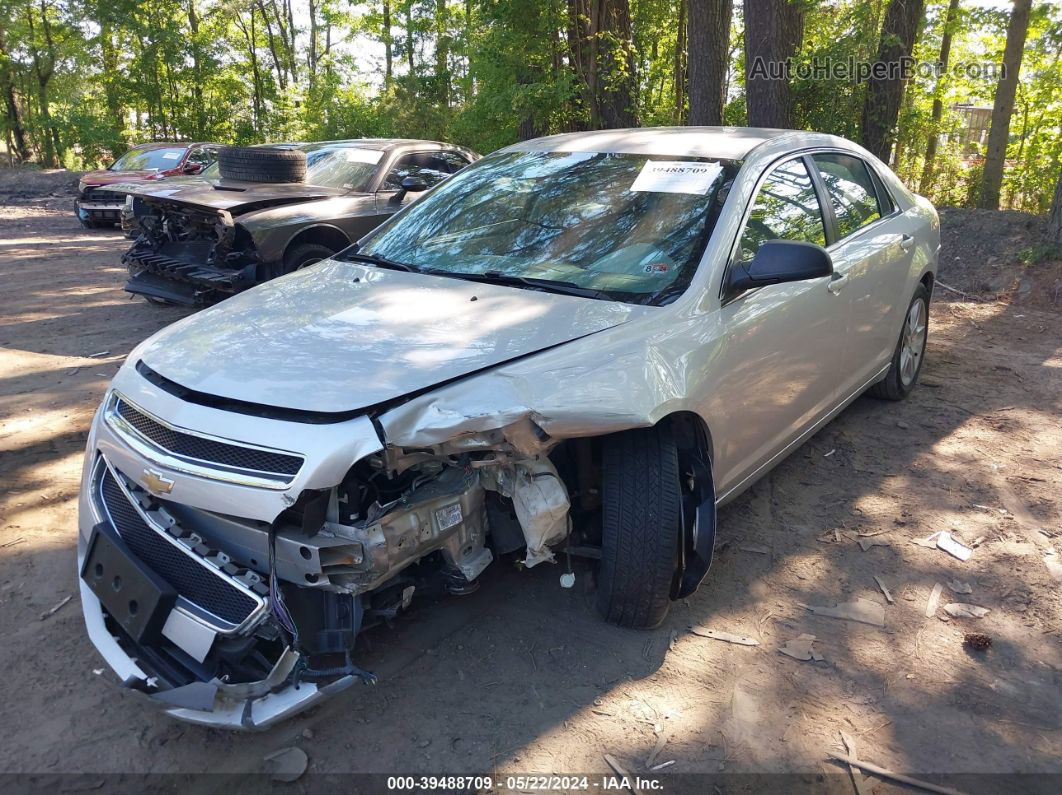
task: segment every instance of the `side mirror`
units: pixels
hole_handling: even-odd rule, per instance
[[[183,173],[192,175],[197,174],[201,171],[202,167],[200,164],[190,163],[185,165],[182,169]]]
[[[396,203],[400,203],[405,197],[407,193],[414,192],[421,192],[428,189],[428,184],[420,177],[412,176],[408,176],[402,179],[400,190],[392,197],[391,202]]]
[[[402,180],[401,187],[404,192],[421,192],[427,190],[428,186],[426,182],[421,177],[407,176]]]
[[[750,262],[735,265],[730,272],[726,291],[732,295],[744,290],[780,283],[801,281],[829,276],[833,273],[832,259],[825,249],[815,244],[805,242],[785,240],[772,240],[763,242]]]

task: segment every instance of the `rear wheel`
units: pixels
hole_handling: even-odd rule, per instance
[[[602,555],[598,580],[597,608],[607,622],[625,627],[650,628],[659,625],[667,615],[678,562],[682,515],[678,451],[673,435],[667,426],[635,429],[605,437],[602,442],[603,487],[602,492]]]
[[[284,255],[284,273],[290,273],[315,264],[331,256],[335,253],[331,248],[320,244],[310,243],[294,245]]]
[[[929,294],[925,286],[920,284],[916,290],[907,311],[901,332],[887,376],[868,390],[868,394],[878,398],[896,401],[906,398],[915,386],[923,363],[928,334]]]

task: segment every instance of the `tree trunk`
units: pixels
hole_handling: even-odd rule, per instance
[[[15,79],[2,29],[0,31],[0,91],[3,95],[7,120],[7,125],[12,137],[14,148],[14,153],[22,162],[30,159],[31,153],[28,145],[22,111],[15,89]]]
[[[1055,189],[1049,217],[1048,232],[1051,239],[1057,244],[1062,246],[1062,172],[1060,172]]]
[[[389,0],[383,0],[382,7],[382,39],[385,49],[385,86],[389,86],[393,78],[393,55],[391,21],[391,8]]]
[[[447,0],[436,0],[435,25],[436,42],[435,51],[435,76],[437,99],[441,107],[449,107],[450,101],[450,82],[449,61],[450,39],[448,32],[448,15]]]
[[[732,11],[732,0],[689,0],[688,42],[690,56],[688,60],[689,80],[688,88],[689,102],[689,125],[722,125],[725,100],[724,88],[729,64],[729,39]]]
[[[581,83],[583,102],[590,112],[590,127],[594,129],[630,127],[636,125],[635,99],[636,79],[629,0],[568,0],[569,15],[568,34],[572,65]]]
[[[567,0],[567,36],[569,55],[569,63],[580,90],[577,98],[573,99],[575,123],[575,129],[586,129],[587,120],[591,129],[599,129],[598,111],[595,99],[597,78],[595,51],[596,37],[592,35],[592,13],[595,0]]]
[[[678,20],[674,64],[674,106],[673,119],[676,124],[682,124],[685,114],[688,85],[688,32],[687,11],[688,5],[696,4],[699,0],[679,0],[678,13]]]
[[[881,73],[872,75],[868,81],[861,121],[862,144],[880,159],[888,162],[895,136],[895,128],[903,98],[908,66],[914,66],[909,61],[923,16],[924,0],[890,0],[883,22],[875,67]]]
[[[928,191],[933,179],[935,163],[940,133],[940,125],[943,114],[943,92],[947,82],[946,78],[949,65],[953,32],[956,25],[960,0],[950,0],[945,19],[937,68],[938,76],[935,88],[930,123],[930,129],[919,190],[924,194]]]
[[[413,10],[413,0],[406,0],[405,14],[406,42],[406,52],[409,75],[411,77],[415,75],[414,50],[414,33]]]
[[[318,61],[318,32],[317,7],[314,0],[308,0],[309,26],[309,44],[307,60],[309,79],[309,88],[312,93],[315,85]]]
[[[1010,119],[1013,111],[1024,46],[1027,34],[1032,0],[1014,0],[1008,28],[1003,58],[1003,72],[997,87],[993,108],[983,173],[980,206],[986,209],[998,209],[1009,134]]]
[[[788,60],[798,51],[803,39],[804,12],[799,0],[744,0],[746,75],[746,99],[749,126],[763,127],[792,128],[793,122],[788,76],[785,70]]]

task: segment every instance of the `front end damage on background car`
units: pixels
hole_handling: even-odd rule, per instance
[[[250,228],[240,220],[241,216],[261,210],[326,198],[335,192],[319,188],[316,195],[309,195],[305,186],[278,185],[265,196],[263,188],[254,185],[255,195],[251,201],[240,196],[247,189],[198,184],[182,189],[136,185],[118,185],[111,189],[127,195],[126,208],[137,231],[137,238],[121,260],[131,274],[125,291],[159,301],[198,306],[208,304],[245,290],[282,272],[283,247],[262,247]]]
[[[606,374],[578,347],[643,316],[648,308],[530,293],[451,281],[431,296],[435,318],[421,321],[423,367],[396,377],[378,353],[390,347],[386,339],[367,346],[359,375],[375,385],[360,390],[371,405],[352,404],[351,373],[339,373],[335,387],[307,394],[304,377],[316,366],[290,347],[296,334],[254,328],[240,310],[259,301],[288,305],[292,323],[302,310],[284,298],[293,278],[307,285],[311,274],[295,274],[198,316],[194,329],[183,321],[132,353],[112,384],[90,436],[80,506],[79,557],[82,601],[90,638],[124,684],[178,718],[219,727],[260,730],[372,675],[357,664],[357,638],[365,629],[393,620],[416,596],[470,593],[487,565],[500,557],[529,568],[573,553],[595,555],[595,518],[601,505],[598,435],[650,424],[659,395],[602,391]],[[691,592],[707,569],[714,532],[714,498],[699,486],[689,494],[689,535],[683,547],[686,577],[675,584],[675,596]],[[368,308],[334,312],[351,301],[334,293],[314,306],[324,320],[297,343],[318,351],[325,336],[338,348],[358,336]],[[428,365],[469,323],[512,321],[516,309],[526,316],[506,345],[471,347],[470,361]],[[291,360],[275,364],[271,405],[247,400],[253,377],[224,375],[252,349],[269,351],[283,338]],[[375,288],[374,294],[412,289],[412,275],[335,262],[324,269],[354,268],[348,291]],[[209,364],[188,343],[208,337],[223,343]],[[369,319],[382,329],[406,310],[382,307]],[[456,307],[475,313],[455,322]],[[565,377],[544,375],[559,366]]]

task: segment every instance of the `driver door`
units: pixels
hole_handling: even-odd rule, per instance
[[[837,398],[837,386],[846,345],[846,312],[831,288],[830,276],[805,281],[759,287],[725,299],[720,311],[722,330],[718,359],[712,365],[711,403],[707,414],[725,432],[720,434],[715,463],[717,492],[722,497],[755,476],[832,410]],[[797,240],[827,246],[827,226],[819,194],[805,158],[799,156],[772,166],[761,182],[732,257],[732,264],[751,260],[762,243],[773,239]]]

